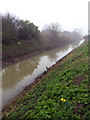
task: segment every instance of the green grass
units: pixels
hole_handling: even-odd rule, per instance
[[[31,40],[26,41],[28,40],[24,41],[26,40],[20,40],[18,41],[22,44],[18,44],[18,42],[14,42],[10,45],[7,45],[3,44],[2,48],[3,50],[2,49],[3,55],[2,57],[3,61],[7,61],[5,62],[12,60],[14,58],[26,55],[27,54],[32,54],[32,52],[39,50],[41,48],[40,43],[41,42],[35,39],[33,39]]]
[[[38,53],[52,49],[58,47],[60,47],[60,44],[57,44],[56,42],[56,44],[51,41],[47,41],[45,38],[45,40],[41,39],[33,39],[33,38],[29,40],[19,40],[16,42],[17,41],[13,41],[12,44],[8,45],[4,44],[2,46],[2,61],[4,65],[9,64],[7,63],[12,63],[24,58],[25,58],[26,54],[28,57],[32,56],[38,52]],[[21,43],[22,44],[18,44],[18,41]]]
[[[60,62],[59,62],[55,65],[53,67],[48,73],[36,86],[31,89],[33,90],[28,91],[25,96],[23,96],[17,99],[17,102],[8,106],[7,110],[4,110],[3,115],[3,119],[7,118],[12,119],[17,119],[24,118],[25,120],[28,119],[44,119],[44,118],[53,120],[78,120],[76,119],[85,120],[89,120],[90,118],[88,102],[88,92],[89,88],[88,75],[88,44],[86,41],[85,43],[75,50]],[[66,100],[67,101],[62,101],[62,98]]]

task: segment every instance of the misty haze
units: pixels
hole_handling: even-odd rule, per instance
[[[7,119],[41,119],[74,120],[81,119],[85,120],[90,118],[89,112],[88,101],[88,76],[89,72],[88,69],[88,40],[90,39],[90,35],[88,35],[89,30],[87,28],[87,7],[89,10],[90,4],[86,1],[77,0],[75,1],[71,0],[67,1],[62,1],[56,0],[50,1],[44,1],[38,0],[38,2],[34,0],[32,1],[27,0],[27,3],[25,0],[19,1],[14,1],[8,0],[8,2],[4,0],[2,3],[0,15],[0,50],[1,51],[0,56],[1,64],[2,68],[0,72],[0,77],[2,78],[0,82],[0,119],[2,116],[2,120]]]

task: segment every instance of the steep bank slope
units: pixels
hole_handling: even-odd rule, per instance
[[[89,115],[88,96],[88,45],[86,41],[85,43],[78,48],[76,49],[68,55],[63,60],[59,62],[50,69],[47,73],[47,74],[36,80],[38,81],[37,84],[32,87],[32,90],[28,87],[23,95],[17,99],[3,111],[3,119],[7,118],[14,119],[22,118],[26,119],[35,118],[35,119],[39,118],[43,118],[60,119],[65,119],[69,120],[74,119],[89,119]]]

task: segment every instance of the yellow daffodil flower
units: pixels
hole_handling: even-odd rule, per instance
[[[66,102],[65,98],[63,101]]]
[[[63,101],[63,98],[61,98],[61,101]]]
[[[62,98],[61,97],[61,101],[66,102],[66,99]]]

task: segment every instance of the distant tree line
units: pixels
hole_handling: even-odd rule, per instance
[[[57,23],[52,23],[49,25],[45,25],[41,33],[42,38],[47,39],[50,41],[51,40],[54,44],[58,43],[56,44],[61,44],[61,45],[65,44],[69,44],[73,42],[80,41],[83,37],[80,30],[78,29],[76,29],[71,32],[67,31],[63,31],[63,30],[59,24]]]
[[[39,32],[37,25],[36,27],[33,23],[31,23],[27,20],[23,21],[25,20],[21,20],[15,16],[8,13],[3,15],[2,16],[2,43],[7,44],[11,44],[13,42],[17,41],[21,39],[22,40],[30,40],[32,38],[37,38],[38,40],[39,34],[40,30]]]
[[[65,31],[62,30],[61,26],[57,23],[53,23],[49,25],[45,25],[42,31],[41,32],[39,31],[37,26],[36,26],[32,23],[31,23],[27,20],[21,20],[15,16],[9,13],[2,15],[0,15],[1,18],[2,16],[2,42],[3,44],[7,44],[8,45],[13,43],[14,42],[18,42],[20,40],[26,40],[24,41],[32,40],[32,38],[43,41],[47,40],[51,42],[48,42],[48,44],[64,44],[73,42],[78,40],[82,40],[81,39],[82,36],[80,35],[78,30],[77,29],[71,32]]]

